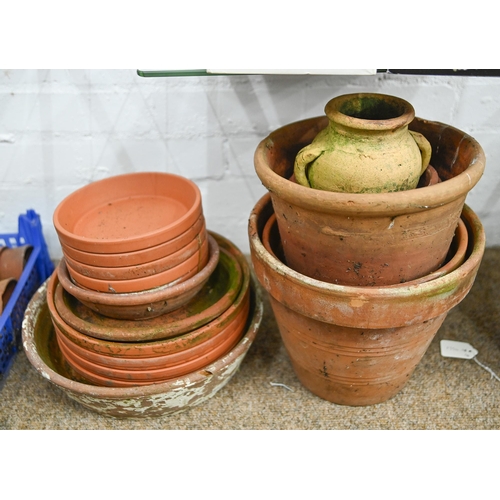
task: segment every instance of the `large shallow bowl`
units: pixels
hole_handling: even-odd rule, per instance
[[[187,178],[169,173],[151,172],[140,172],[115,176],[91,183],[75,191],[68,196],[57,206],[53,216],[53,222],[60,241],[67,245],[80,250],[96,253],[107,253],[130,252],[155,246],[177,237],[194,224],[202,213],[201,194],[196,184]]]
[[[63,258],[56,270],[60,284],[66,291],[88,307],[105,316],[117,319],[138,319],[153,318],[182,307],[198,293],[208,280],[218,263],[220,251],[218,243],[209,233],[208,237],[209,245],[209,259],[207,264],[202,270],[192,277],[179,283],[170,284],[142,292],[128,293],[104,293],[85,289],[72,282]]]
[[[109,253],[106,254],[82,251],[71,247],[60,241],[62,250],[64,256],[70,258],[79,263],[92,266],[115,267],[119,267],[139,265],[167,257],[183,248],[199,234],[206,232],[205,216],[201,215],[194,225],[177,237],[155,246],[144,249],[131,252]]]
[[[239,293],[243,282],[243,274],[242,267],[235,257],[231,256],[225,249],[221,248],[219,262],[205,285],[188,303],[176,310],[157,317],[143,320],[129,320],[108,318],[94,311],[78,301],[61,287],[56,272],[53,276],[48,288],[48,296],[49,308],[52,299],[61,321],[84,335],[84,339],[89,336],[99,339],[124,342],[123,349],[116,352],[121,355],[136,342],[142,342],[179,336],[200,328],[221,315],[233,304]],[[112,351],[115,344],[106,344],[105,353]],[[85,340],[85,346],[90,343]]]
[[[109,416],[120,418],[139,418],[156,417],[176,414],[207,401],[226,385],[235,374],[256,337],[263,315],[263,304],[260,290],[252,279],[250,313],[244,336],[231,351],[203,369],[171,381],[143,386],[136,386],[120,388],[101,387],[82,382],[63,360],[57,344],[46,300],[47,282],[42,285],[28,304],[22,328],[23,346],[29,360],[36,370],[51,383],[63,390],[67,396],[93,411]]]

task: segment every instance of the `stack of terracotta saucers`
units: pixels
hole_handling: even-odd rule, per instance
[[[232,243],[206,228],[199,189],[192,181],[172,174],[147,172],[122,175],[92,183],[72,193],[59,204],[54,213],[54,223],[64,254],[48,285],[47,301],[61,354],[76,376],[93,385],[121,387],[159,383],[197,371],[210,364],[231,350],[244,334],[250,307],[250,274],[246,259]]]

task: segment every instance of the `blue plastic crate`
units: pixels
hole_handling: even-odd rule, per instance
[[[28,210],[26,214],[19,215],[18,222],[18,234],[0,234],[0,246],[14,247],[28,244],[33,246],[33,250],[12,295],[6,307],[0,317],[0,389],[1,389],[14,359],[15,354],[22,348],[21,340],[22,336],[21,328],[25,310],[31,298],[40,286],[53,272],[54,266],[50,259],[45,241],[43,236],[40,218],[34,210]]]

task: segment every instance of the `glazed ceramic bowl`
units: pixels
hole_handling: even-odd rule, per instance
[[[31,364],[50,383],[62,390],[69,397],[91,410],[108,416],[120,418],[143,418],[173,415],[200,404],[209,399],[227,384],[237,371],[255,338],[263,316],[263,304],[259,287],[252,279],[250,291],[251,296],[249,317],[243,337],[231,351],[214,362],[197,371],[170,381],[143,386],[121,387],[99,387],[82,381],[81,377],[74,373],[62,357],[58,347],[46,299],[47,282],[41,286],[28,305],[23,323],[22,333],[24,350]]]
[[[70,277],[64,259],[61,260],[56,270],[60,284],[68,293],[93,310],[107,317],[119,319],[138,319],[153,318],[182,307],[198,293],[208,280],[217,265],[219,258],[219,244],[209,233],[208,237],[209,247],[209,259],[205,267],[192,277],[179,283],[175,283],[135,293],[104,293],[83,288],[75,284]]]
[[[188,279],[200,272],[206,266],[209,256],[209,244],[206,238],[198,247],[196,251],[190,256],[176,265],[160,272],[150,274],[146,276],[126,279],[99,279],[82,274],[73,269],[69,262],[64,259],[68,272],[75,283],[84,288],[98,292],[115,294],[122,293],[141,292],[173,283],[179,283]]]
[[[53,302],[61,321],[83,335],[81,340],[86,349],[99,352],[99,342],[93,344],[87,336],[98,339],[123,342],[124,344],[104,343],[102,351],[108,354],[127,355],[127,350],[133,350],[133,343],[147,341],[177,337],[202,327],[223,314],[235,301],[240,291],[244,278],[242,268],[235,257],[231,256],[225,249],[221,248],[219,262],[205,285],[190,301],[180,308],[157,317],[141,320],[112,319],[97,313],[80,302],[61,287],[56,273],[54,273],[47,292],[47,298],[50,308]]]
[[[420,278],[405,282],[406,285],[414,285],[427,282],[445,275],[457,269],[464,261],[468,245],[468,232],[464,221],[460,219],[445,262],[440,268]],[[262,234],[262,242],[268,252],[274,257],[286,264],[286,261],[283,250],[275,213],[273,212],[264,226]],[[396,287],[401,284],[387,285],[380,288],[389,287]]]
[[[115,176],[91,183],[75,191],[68,196],[57,206],[53,216],[53,222],[61,243],[79,250],[94,253],[110,253],[131,252],[159,245],[177,237],[193,226],[202,214],[201,194],[196,184],[184,177],[168,173],[152,172],[140,172]]]
[[[204,217],[202,214],[193,225],[180,235],[161,244],[144,249],[131,252],[109,253],[97,253],[82,251],[71,247],[60,241],[62,250],[64,256],[69,258],[73,261],[84,265],[106,267],[121,267],[141,265],[153,261],[165,258],[180,250],[201,234],[206,234],[206,226]],[[78,267],[74,267],[78,272]]]
[[[144,263],[127,266],[109,267],[92,265],[78,262],[68,255],[64,256],[68,268],[73,270],[80,275],[99,280],[128,280],[144,278],[153,275],[162,273],[182,264],[194,255],[199,254],[206,239],[206,230],[197,235],[187,244],[175,252],[159,259]]]

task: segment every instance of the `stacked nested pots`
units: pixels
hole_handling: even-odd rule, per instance
[[[483,255],[485,243],[484,230],[477,216],[465,203],[466,196],[479,180],[484,170],[485,158],[481,147],[472,137],[449,125],[415,118],[413,107],[402,99],[378,94],[354,94],[332,99],[325,108],[327,115],[290,124],[273,132],[259,144],[255,154],[255,171],[269,191],[256,205],[250,216],[249,233],[252,260],[257,277],[269,294],[283,341],[299,381],[316,395],[335,403],[357,406],[383,402],[402,390],[450,310],[466,296],[473,283]],[[412,171],[405,171],[398,182],[399,169],[407,165],[413,157]],[[398,154],[402,144],[410,148],[407,157]],[[329,169],[328,157],[332,158],[341,170]],[[373,189],[367,181],[372,177],[380,179]],[[380,153],[386,141],[391,145]]]
[[[47,303],[61,357],[70,373],[78,380],[98,386],[123,388],[162,383],[197,373],[227,354],[240,342],[247,328],[251,305],[250,273],[244,256],[231,242],[206,228],[199,188],[191,180],[173,174],[143,172],[116,176],[92,183],[72,193],[61,202],[54,212],[54,224],[62,247],[63,257],[47,285]]]

